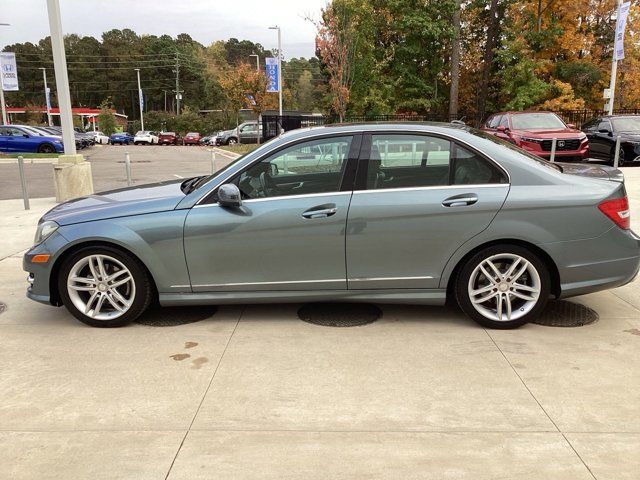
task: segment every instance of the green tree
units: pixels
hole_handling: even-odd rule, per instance
[[[99,128],[104,134],[108,136],[116,132],[116,119],[113,113],[112,108],[112,104],[110,99],[106,99],[101,102],[100,107],[100,113],[97,118]]]

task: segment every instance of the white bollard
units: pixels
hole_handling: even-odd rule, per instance
[[[216,172],[216,153],[212,148],[211,153],[211,172],[212,174]]]
[[[615,151],[613,165],[614,168],[618,168],[619,164],[620,150],[621,137],[619,134],[616,139],[615,147]]]
[[[125,151],[125,165],[126,173],[127,185],[130,186],[132,185],[131,164],[129,151]]]
[[[25,176],[24,169],[24,160],[23,156],[18,156],[18,160],[19,172],[21,183],[24,207],[25,210],[30,210],[30,206],[27,189]]]
[[[555,158],[556,150],[557,139],[553,137],[552,142],[551,153],[550,158],[550,162],[555,162]]]

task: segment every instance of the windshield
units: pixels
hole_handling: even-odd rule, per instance
[[[512,143],[480,130],[474,129],[469,129],[470,132],[477,136],[491,141],[505,147],[526,157],[527,159],[532,160],[539,164],[551,169],[562,172],[563,170],[561,166],[543,159],[517,146]]]
[[[624,132],[635,132],[640,133],[640,116],[629,116],[627,117],[622,117],[612,118],[611,120],[615,131]]]
[[[552,113],[540,112],[542,113],[537,113],[515,114],[511,116],[512,129],[517,130],[538,130],[561,129],[565,129],[567,128],[563,121],[556,115]]]

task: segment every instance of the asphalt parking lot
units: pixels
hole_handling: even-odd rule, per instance
[[[197,175],[210,174],[212,170],[211,151],[209,147],[191,146],[129,146],[95,145],[79,152],[91,163],[95,191],[98,192],[127,186],[125,163],[125,152],[129,152],[131,162],[133,184],[141,184],[170,179],[193,177]],[[25,174],[30,198],[55,197],[52,160],[38,159],[26,159],[25,164]],[[21,198],[20,179],[16,159],[0,159],[0,200],[16,198]],[[218,150],[215,160],[216,169],[221,168],[234,158]]]
[[[121,329],[91,329],[73,319],[64,309],[39,305],[24,298],[26,283],[19,255],[30,244],[38,216],[53,205],[52,198],[35,199],[31,213],[21,212],[21,200],[0,201],[0,301],[8,305],[0,318],[0,478],[19,479],[371,479],[569,479],[636,480],[640,469],[640,279],[622,288],[571,299],[596,311],[600,320],[584,327],[557,328],[531,324],[514,331],[484,330],[453,308],[382,305],[383,317],[370,325],[350,328],[320,327],[297,319],[298,305],[224,306],[200,321],[170,328],[137,324]],[[206,172],[211,152],[190,147],[176,150],[183,161],[139,172],[139,182]],[[624,168],[632,208],[633,228],[640,231],[640,168]],[[120,147],[105,147],[91,159],[96,179],[99,168],[125,171],[113,152],[124,152]],[[131,151],[155,164],[157,147],[131,147]]]

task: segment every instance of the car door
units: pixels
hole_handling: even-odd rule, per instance
[[[345,135],[304,141],[269,154],[245,169],[230,181],[237,184],[243,196],[243,205],[238,208],[221,207],[216,202],[215,193],[190,211],[185,222],[184,235],[185,252],[193,291],[315,290],[319,289],[346,290],[345,249],[345,235],[347,214],[351,196],[360,136]]]
[[[592,138],[589,138],[589,144],[590,152],[599,159],[608,160],[611,158],[611,154],[615,143],[615,139],[613,133],[613,129],[611,123],[608,119],[604,118],[598,124]]]
[[[15,139],[12,134],[10,127],[0,127],[0,152],[11,152],[15,151]]]
[[[11,137],[12,151],[18,152],[29,153],[37,152],[39,146],[41,142],[39,137],[34,136],[19,128],[12,127],[8,127]]]
[[[241,143],[256,143],[257,139],[258,125],[256,124],[245,124],[240,130],[239,134]]]
[[[460,145],[445,137],[433,135],[382,133],[364,136],[361,158],[358,163],[357,182],[349,210],[346,245],[348,289],[426,289],[439,288],[441,274],[447,261],[462,244],[488,227],[506,199],[509,187],[507,174],[493,162],[469,147]]]

